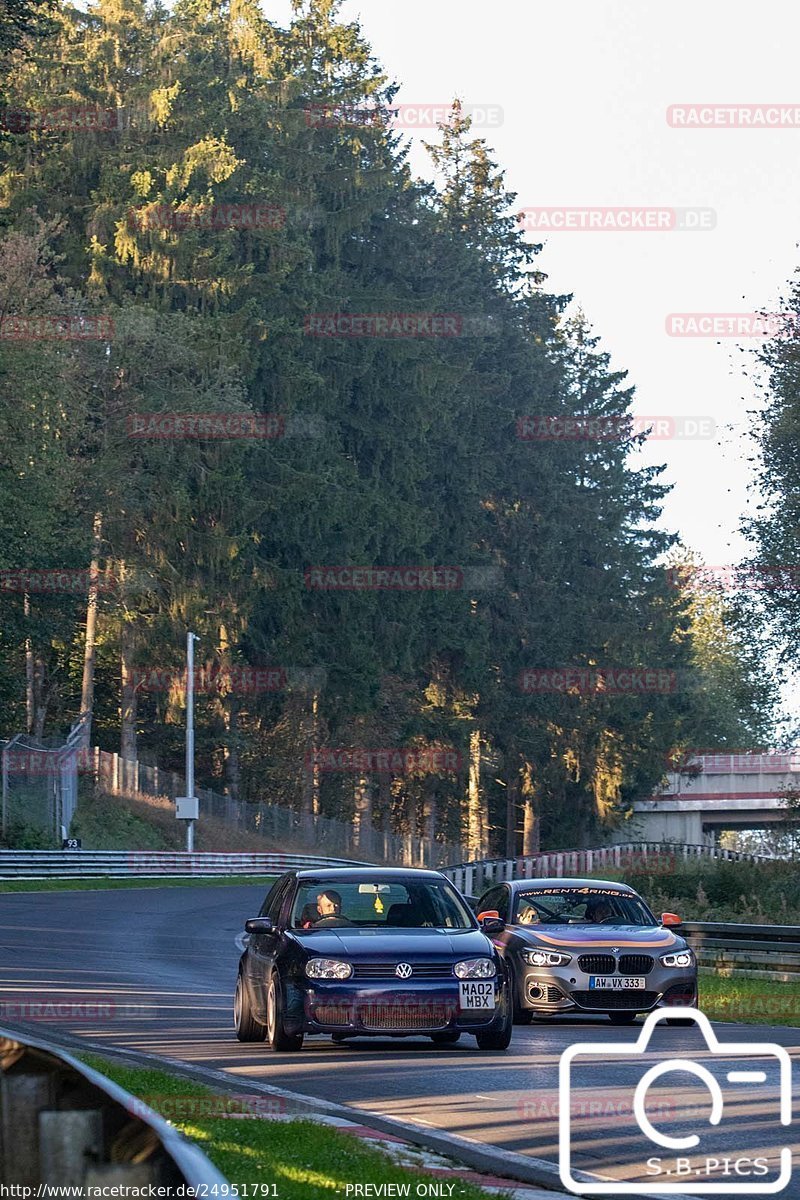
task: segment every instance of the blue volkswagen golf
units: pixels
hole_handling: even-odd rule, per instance
[[[342,868],[290,871],[274,883],[257,916],[244,922],[249,939],[240,961],[234,1004],[234,1026],[240,1042],[267,1042],[274,1051],[300,1050],[305,1034],[328,1034],[338,1041],[358,1037],[430,1037],[435,1045],[454,1045],[464,1033],[474,1035],[481,1050],[503,1050],[511,1043],[512,1017],[505,965],[491,939],[505,927],[493,916],[480,923],[452,884],[440,872],[391,868]]]

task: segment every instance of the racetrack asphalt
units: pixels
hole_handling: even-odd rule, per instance
[[[780,1146],[800,1154],[796,1120],[788,1130],[778,1123],[777,1072],[769,1056],[747,1061],[723,1052],[712,1056],[694,1028],[658,1026],[648,1051],[626,1060],[610,1052],[611,1044],[634,1043],[639,1029],[613,1027],[605,1017],[566,1018],[517,1027],[508,1052],[480,1053],[471,1037],[449,1049],[434,1049],[429,1039],[365,1039],[335,1046],[328,1038],[308,1038],[301,1052],[277,1055],[261,1044],[241,1045],[231,1026],[231,1001],[244,919],[257,913],[264,896],[251,886],[238,887],[0,894],[0,1023],[27,1024],[45,1039],[50,1030],[80,1035],[98,1044],[135,1049],[225,1071],[246,1087],[248,1079],[404,1120],[556,1163],[558,1159],[558,1070],[561,1053],[576,1042],[598,1043],[596,1056],[576,1061],[571,1110],[574,1167],[626,1181],[640,1180],[643,1193],[656,1183],[654,1157],[673,1174],[657,1176],[685,1193],[698,1193],[698,1182],[725,1183],[724,1196],[755,1194],[759,1157],[768,1160],[771,1179]],[[702,1134],[698,1151],[667,1150],[646,1140],[631,1111],[634,1090],[646,1067],[677,1057],[704,1065],[724,1086],[725,1110],[718,1129],[708,1126],[709,1094],[696,1078],[682,1070],[652,1086],[646,1109],[656,1128],[673,1137]],[[721,1042],[775,1043],[788,1049],[796,1074],[800,1048],[800,1028],[718,1024],[714,1027]],[[748,1067],[765,1072],[764,1081],[728,1085],[725,1074]],[[781,1196],[800,1200],[798,1170]],[[718,1163],[698,1176],[698,1152]]]

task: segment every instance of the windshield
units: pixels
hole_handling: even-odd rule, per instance
[[[344,881],[331,885],[318,881],[301,882],[293,908],[291,923],[293,928],[310,930],[340,927],[465,929],[475,927],[470,912],[453,887],[445,881],[386,881],[377,877],[373,880]]]
[[[516,894],[512,922],[525,925],[586,924],[649,926],[658,924],[640,897],[609,889],[580,887],[568,888],[534,889]]]

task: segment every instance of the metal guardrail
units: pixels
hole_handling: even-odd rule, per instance
[[[36,1195],[37,1189],[48,1185],[103,1188],[105,1195],[146,1194],[148,1186],[172,1188],[193,1188],[198,1196],[229,1196],[231,1185],[196,1146],[138,1099],[81,1062],[41,1041],[0,1028],[0,1184],[17,1187],[16,1194]],[[145,1192],[127,1192],[142,1187]]]
[[[699,965],[723,973],[730,971],[768,973],[776,978],[795,977],[789,981],[800,981],[800,926],[788,926],[686,921],[679,927],[678,932],[685,937],[697,954]]]
[[[363,862],[323,857],[273,853],[211,853],[67,850],[59,851],[28,851],[0,850],[0,879],[94,878],[163,877],[190,877],[279,874],[291,869],[345,866],[365,866]]]
[[[597,848],[548,852],[509,859],[493,859],[456,864],[442,870],[464,894],[479,894],[492,884],[518,879],[590,876],[601,868],[629,869],[633,867],[644,870],[650,869],[663,874],[679,862],[697,859],[758,862],[769,861],[766,857],[707,846],[660,842],[632,842]]]

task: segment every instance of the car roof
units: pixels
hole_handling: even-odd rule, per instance
[[[628,885],[618,881],[610,881],[593,878],[534,878],[509,881],[508,885],[513,892],[522,891],[540,887],[568,887],[578,889],[586,887],[600,887],[604,889],[614,889],[625,894],[637,895],[636,891]]]
[[[404,879],[439,880],[446,878],[441,872],[433,870],[376,866],[348,867],[322,867],[315,869],[303,869],[296,872],[298,880],[311,879],[318,881],[323,880],[356,880],[361,879],[370,880],[379,877],[388,881],[394,879],[400,881]]]

